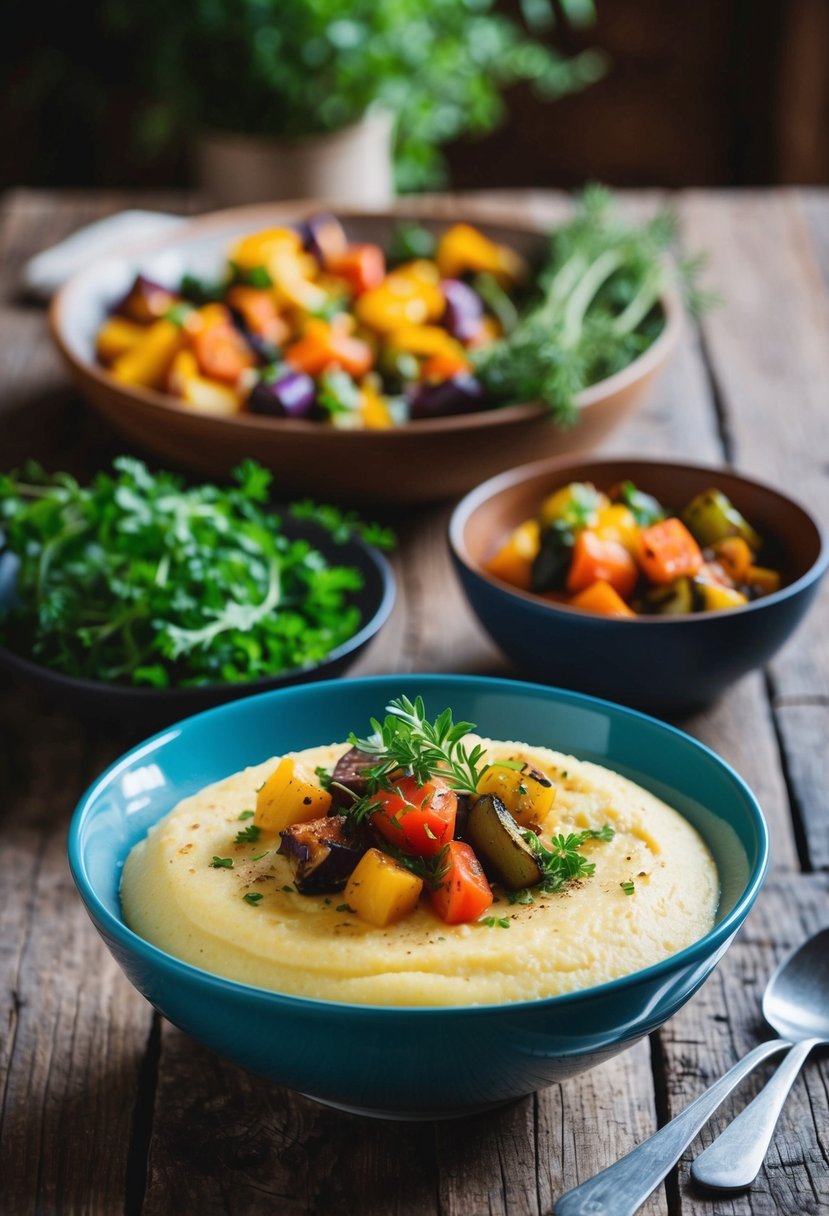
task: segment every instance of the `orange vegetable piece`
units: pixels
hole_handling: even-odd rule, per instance
[[[359,295],[380,285],[384,280],[386,271],[385,254],[379,246],[372,244],[352,244],[338,257],[327,262],[326,270],[346,281],[354,295]]]
[[[448,351],[435,354],[428,358],[421,367],[420,378],[425,381],[440,382],[450,379],[456,375],[469,372],[471,368],[471,362],[463,355]]]
[[[739,536],[732,536],[723,539],[713,546],[717,561],[735,583],[741,583],[746,582],[748,573],[753,563],[753,552],[745,539]]]
[[[416,261],[397,268],[386,276],[379,286],[363,293],[355,303],[355,313],[361,324],[381,334],[387,334],[406,326],[417,326],[440,320],[445,308],[445,301],[440,287],[437,268],[430,262]]]
[[[752,565],[747,572],[745,582],[759,594],[763,595],[772,594],[781,588],[781,576],[778,571],[768,568]]]
[[[191,345],[201,372],[205,376],[224,384],[235,385],[243,371],[255,365],[256,359],[242,335],[229,320],[218,320],[204,325],[192,334]]]
[[[635,617],[635,613],[625,602],[615,589],[607,581],[598,580],[570,599],[569,603],[573,606],[587,611],[606,616],[619,617]]]
[[[109,364],[137,345],[147,333],[147,326],[138,323],[121,316],[112,315],[104,323],[96,336],[96,353],[101,362]]]
[[[525,521],[514,530],[506,541],[486,564],[487,571],[496,577],[522,590],[530,590],[532,566],[539,549],[540,539],[540,530],[537,520],[531,519]]]
[[[168,372],[174,358],[183,345],[184,337],[182,329],[170,320],[162,319],[145,328],[143,338],[115,359],[111,368],[112,374],[123,383],[155,389],[162,388],[165,384]]]
[[[436,260],[441,276],[445,278],[457,278],[467,273],[488,272],[505,285],[514,285],[527,276],[527,265],[523,258],[511,248],[492,241],[477,229],[467,224],[456,224],[447,230],[439,240],[436,255]]]
[[[577,535],[566,583],[567,590],[572,594],[582,591],[598,581],[608,583],[624,600],[630,596],[637,582],[638,574],[635,561],[622,544],[615,540],[601,538],[595,532],[585,529]]]
[[[430,900],[435,911],[443,922],[449,924],[466,923],[477,919],[493,902],[492,892],[481,865],[471,847],[464,842],[452,840],[446,846],[444,876],[440,886],[430,892]]]
[[[301,339],[287,347],[284,353],[285,360],[298,370],[304,371],[311,376],[316,376],[328,367],[336,364],[354,378],[360,378],[370,370],[374,362],[374,352],[368,343],[349,334],[344,324],[338,324],[336,319],[331,324],[317,319],[310,319]]]
[[[703,565],[703,556],[699,545],[684,524],[677,517],[669,517],[642,530],[639,540],[638,561],[641,569],[650,582],[657,584],[669,583],[680,577],[696,575]]]
[[[245,325],[250,331],[277,346],[281,346],[290,335],[290,328],[278,310],[272,293],[268,290],[242,285],[236,285],[227,293],[227,302],[230,307],[239,313]]]

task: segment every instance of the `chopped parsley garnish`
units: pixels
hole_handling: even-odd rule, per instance
[[[243,897],[244,901],[252,905],[256,905],[263,899],[263,895],[261,893],[253,892],[248,892]]]
[[[510,927],[510,918],[505,916],[506,917],[497,918],[493,916],[488,916],[481,919],[480,923],[489,927],[498,927],[506,929]]]
[[[283,884],[282,888],[282,892],[293,893],[295,889],[291,884]]]
[[[515,905],[528,905],[534,903],[534,898],[530,887],[516,890],[508,890],[506,892],[509,903]]]
[[[248,820],[254,817],[255,812],[252,810],[243,810],[238,816],[238,821],[243,821]]]
[[[587,829],[578,833],[560,834],[550,840],[549,846],[545,846],[534,832],[528,830],[523,833],[523,837],[532,847],[543,874],[539,889],[547,893],[554,893],[568,882],[592,876],[595,871],[595,863],[588,861],[579,851],[582,845],[590,840],[611,841],[615,834],[614,828],[606,824],[600,829]]]
[[[249,859],[254,862],[260,860],[268,855],[269,850],[265,850],[264,852],[254,855]]]
[[[627,897],[628,896],[633,895],[635,891],[635,883],[631,880],[620,882],[620,886]]]
[[[211,868],[233,868],[234,863],[232,857],[221,857],[214,855],[210,863]]]
[[[245,828],[241,829],[237,834],[235,838],[235,843],[240,844],[257,842],[261,834],[261,828],[254,824],[250,824]]]
[[[330,788],[332,780],[332,774],[329,770],[322,766],[317,766],[314,770],[320,785],[323,790],[328,791]]]

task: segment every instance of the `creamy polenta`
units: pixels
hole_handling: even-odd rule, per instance
[[[582,851],[595,865],[595,874],[554,894],[534,893],[532,903],[511,903],[499,888],[487,922],[444,925],[425,902],[404,920],[381,930],[352,915],[337,896],[304,896],[294,891],[289,863],[275,852],[280,839],[263,835],[254,842],[235,843],[262,784],[278,763],[274,759],[229,777],[182,801],[132,850],[125,865],[121,891],[125,921],[135,932],[170,954],[215,974],[279,992],[326,1000],[387,1005],[487,1004],[533,999],[574,991],[640,970],[695,942],[712,927],[719,891],[716,867],[702,838],[680,814],[630,780],[594,764],[539,747],[483,740],[489,760],[522,760],[546,774],[556,786],[556,797],[540,836],[613,826],[613,840],[586,842]],[[349,745],[338,744],[294,753],[312,772],[318,765],[330,770]]]

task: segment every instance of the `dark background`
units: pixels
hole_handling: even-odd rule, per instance
[[[565,33],[561,45],[567,51],[590,45],[602,48],[610,58],[607,77],[584,92],[549,104],[538,101],[527,88],[515,88],[508,95],[510,115],[502,129],[483,140],[463,140],[448,149],[452,183],[457,188],[497,186],[572,186],[594,178],[616,185],[735,185],[829,182],[829,0],[597,0],[598,24],[584,34]],[[189,165],[183,148],[149,158],[136,144],[131,131],[141,89],[141,64],[131,64],[128,50],[102,38],[95,0],[43,5],[3,0],[4,32],[0,47],[0,186],[157,186],[189,184]]]

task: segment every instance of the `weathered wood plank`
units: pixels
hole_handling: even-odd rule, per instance
[[[774,1035],[762,1020],[760,1005],[763,988],[777,961],[829,921],[829,882],[825,876],[772,877],[762,892],[744,928],[711,979],[682,1011],[659,1032],[664,1051],[669,1115],[675,1114],[758,1042]],[[724,1104],[683,1159],[680,1171],[680,1216],[704,1211],[749,1216],[783,1213],[787,1216],[816,1216],[829,1208],[829,1173],[824,1132],[829,1123],[829,1061],[825,1056],[812,1058],[788,1100],[763,1172],[750,1192],[734,1198],[713,1197],[690,1184],[688,1170],[691,1161],[759,1089],[774,1065],[758,1070]]]

